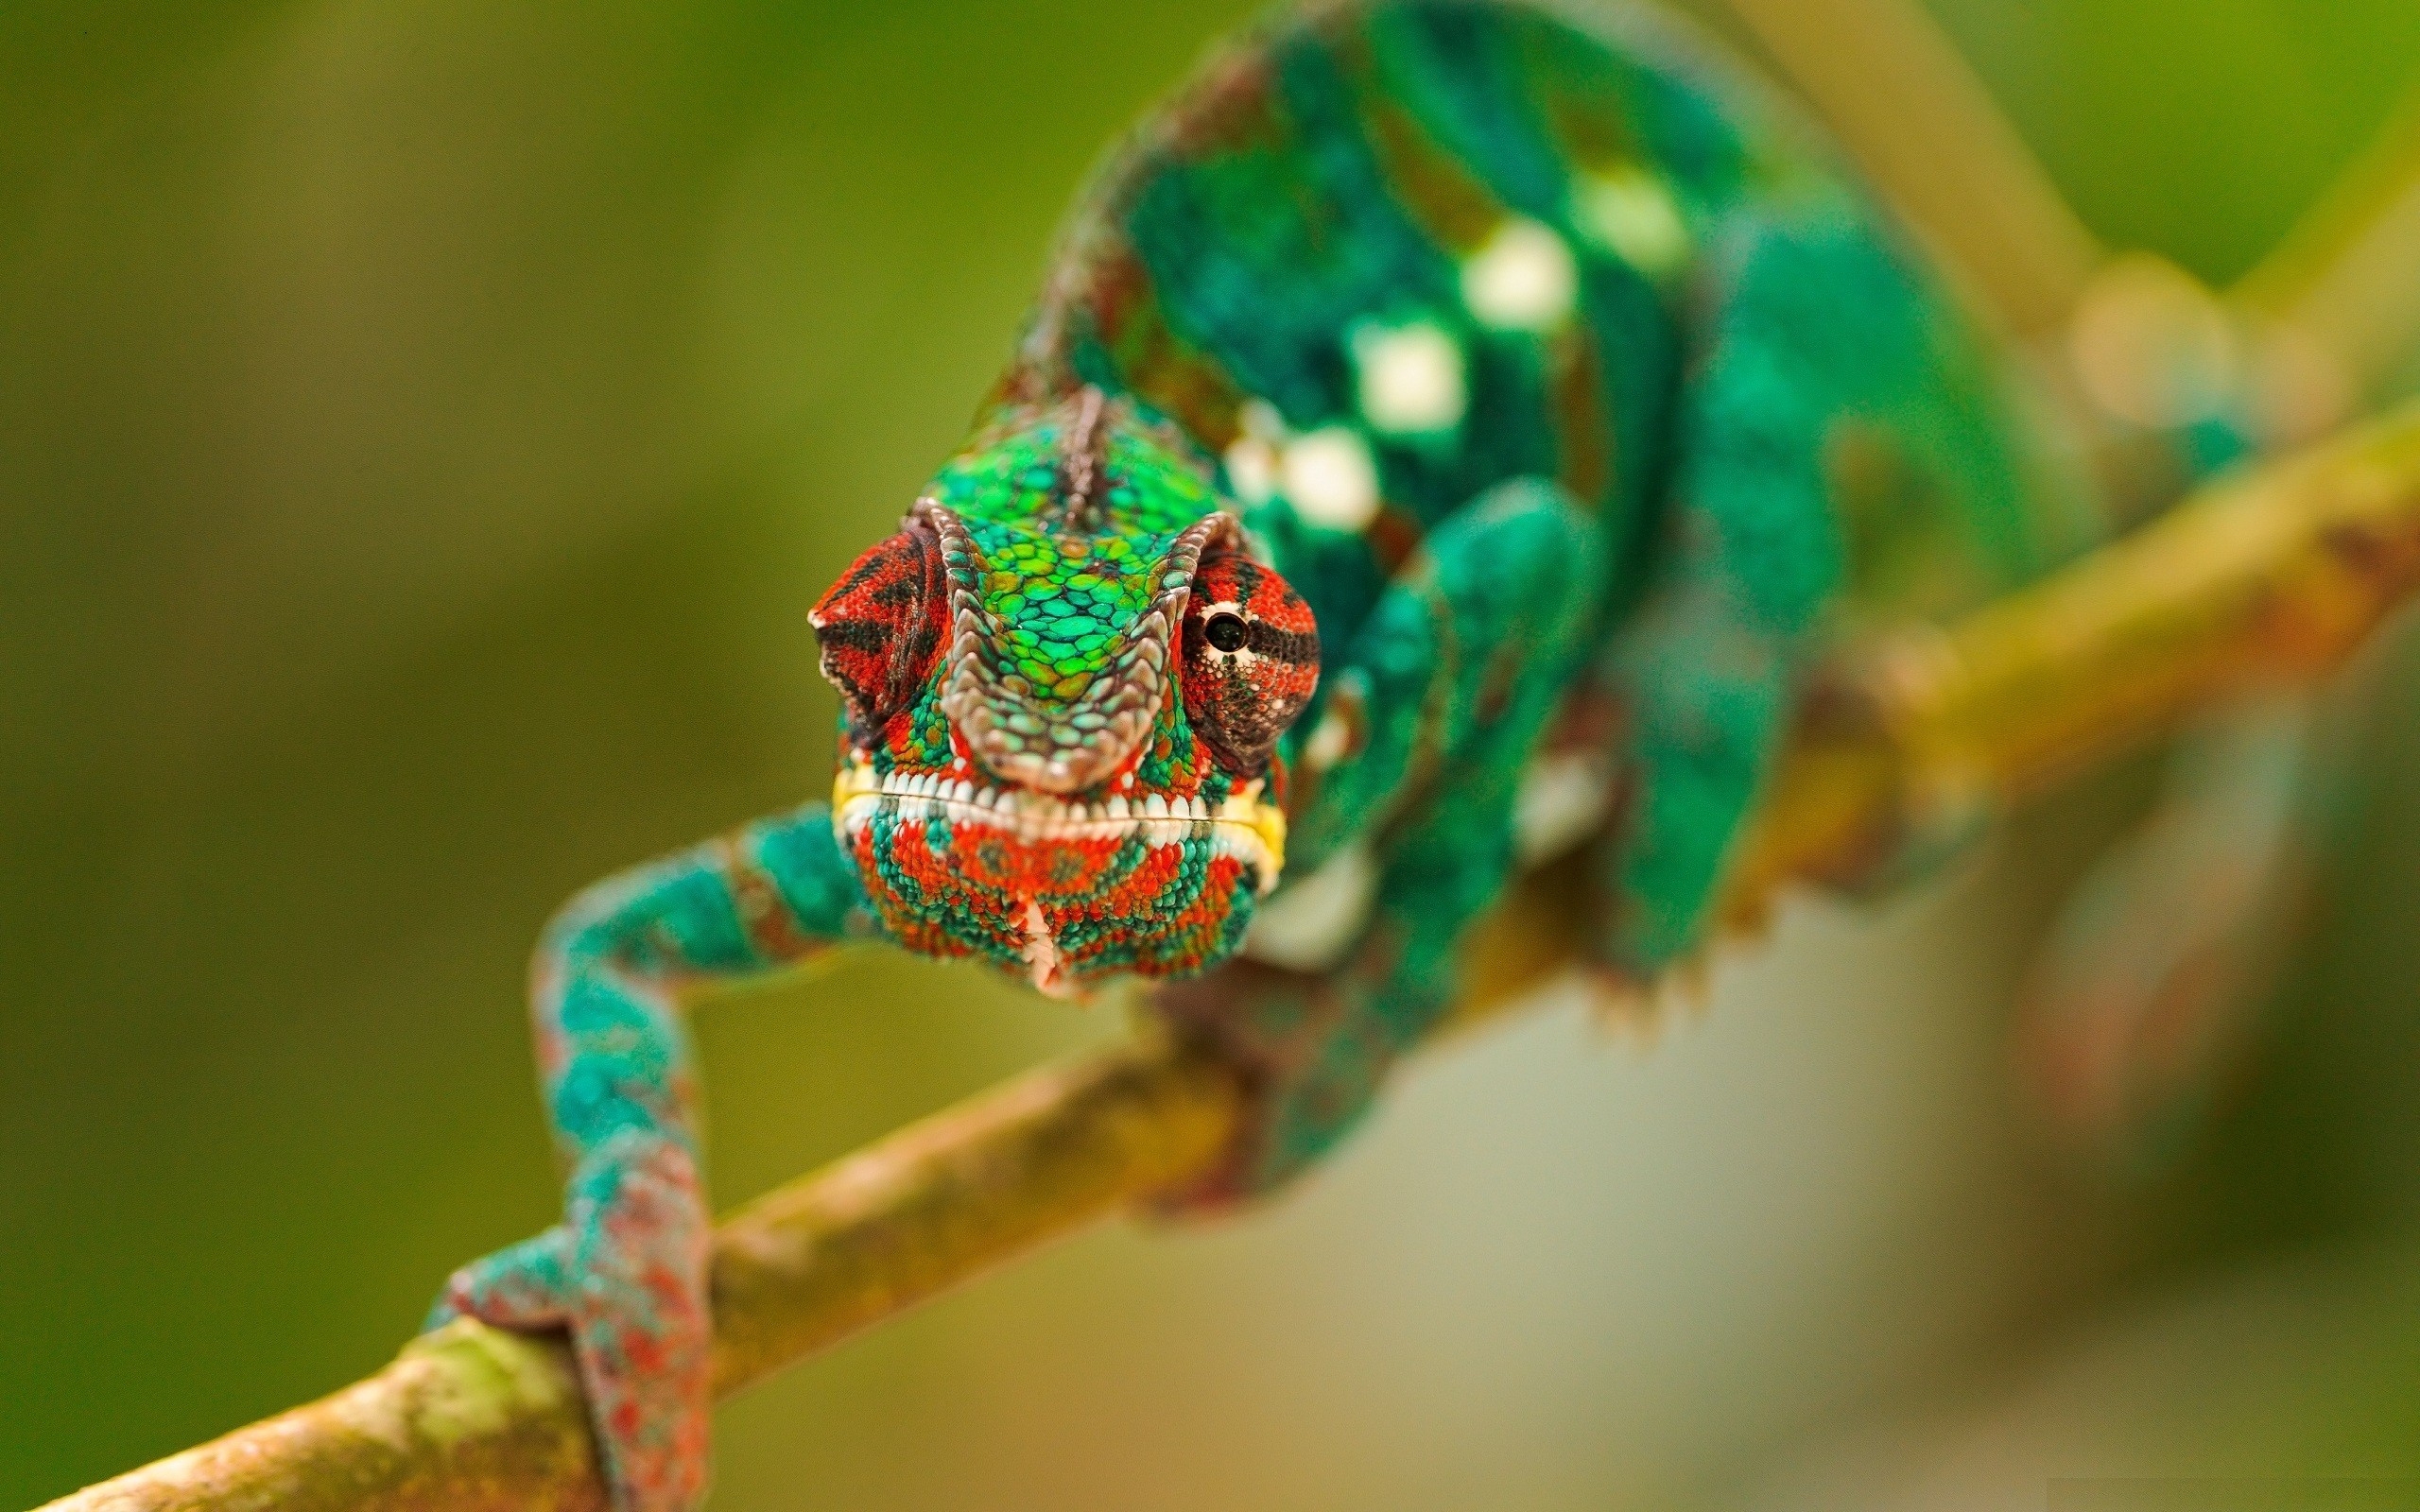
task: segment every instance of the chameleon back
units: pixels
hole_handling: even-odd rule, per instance
[[[1387,578],[1443,519],[1508,477],[1551,477],[1602,517],[1620,544],[1613,614],[1650,591],[1678,460],[1692,443],[1678,396],[1714,345],[1713,312],[1788,330],[1797,371],[1770,384],[1772,404],[1822,406],[1836,559],[1776,566],[1813,577],[1802,596],[1860,620],[1945,614],[2035,576],[2102,534],[2102,512],[2055,457],[1985,346],[1815,140],[1769,99],[1651,14],[1475,0],[1358,0],[1284,14],[1220,54],[1108,159],[1076,211],[1003,394],[1030,396],[1083,381],[1132,395],[1175,420],[1219,466],[1219,481],[1314,608],[1331,646],[1347,639]],[[1791,257],[1750,263],[1761,231],[1780,219],[1805,231]]]

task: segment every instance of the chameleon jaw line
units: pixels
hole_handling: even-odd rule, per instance
[[[925,818],[955,826],[972,823],[1028,844],[1139,837],[1149,844],[1168,846],[1206,837],[1216,853],[1231,856],[1253,868],[1262,896],[1274,888],[1284,867],[1287,825],[1283,811],[1262,800],[1262,783],[1248,783],[1215,808],[1198,798],[1118,797],[1089,804],[1032,790],[986,786],[940,775],[896,771],[878,777],[870,762],[854,761],[836,779],[832,803],[835,827],[844,839],[866,827],[888,803],[905,819]]]

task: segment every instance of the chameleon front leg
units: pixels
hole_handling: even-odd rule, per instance
[[[1202,981],[1164,989],[1157,1002],[1184,1034],[1201,1037],[1244,1074],[1253,1105],[1228,1162],[1208,1180],[1170,1200],[1176,1207],[1213,1208],[1273,1188],[1332,1148],[1363,1115],[1389,1068],[1441,1019],[1456,993],[1461,934],[1500,892],[1514,867],[1513,803],[1528,760],[1586,657],[1611,581],[1604,528],[1555,484],[1523,479],[1500,486],[1455,515],[1389,588],[1332,674],[1328,719],[1358,731],[1338,754],[1336,734],[1311,736],[1330,758],[1293,825],[1292,850],[1307,863],[1306,890],[1334,889],[1341,873],[1367,877],[1367,895],[1330,921],[1342,963],[1316,974],[1244,961]],[[1269,903],[1275,923],[1288,905],[1283,891]]]
[[[543,1234],[463,1268],[451,1279],[430,1317],[430,1328],[465,1314],[514,1330],[565,1328],[571,1333],[607,1475],[620,1512],[676,1512],[698,1505],[706,1491],[711,1350],[706,1285],[710,1222],[700,1176],[693,1077],[679,1002],[690,988],[754,977],[797,963],[830,943],[870,928],[856,874],[836,842],[828,806],[818,803],[610,880],[579,896],[547,929],[533,963],[531,995],[545,1105],[569,1176],[564,1222]]]

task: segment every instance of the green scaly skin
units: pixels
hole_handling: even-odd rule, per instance
[[[439,1313],[574,1331],[617,1503],[628,1512],[691,1507],[706,1484],[705,1210],[676,1001],[685,984],[768,971],[852,935],[989,961],[1057,991],[1123,973],[1194,979],[1243,950],[1296,969],[1164,988],[1162,1011],[1246,1075],[1257,1111],[1222,1170],[1182,1200],[1214,1207],[1268,1191],[1332,1148],[1455,994],[1462,936],[1517,869],[1593,833],[1607,898],[1599,964],[1642,982],[1699,944],[1715,887],[1821,646],[1847,625],[1947,612],[2037,576],[2099,532],[2095,504],[2049,465],[1989,360],[1867,202],[1757,94],[1636,14],[1582,22],[1538,6],[1462,0],[1373,1],[1287,14],[1216,58],[1108,160],[1080,202],[1028,328],[965,450],[817,610],[826,670],[848,696],[837,797],[587,894],[546,936],[532,987],[552,1121],[574,1175],[565,1225],[459,1273]]]

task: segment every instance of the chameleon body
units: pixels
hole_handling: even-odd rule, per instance
[[[563,1225],[457,1274],[436,1314],[572,1330],[615,1496],[627,1512],[692,1506],[704,1490],[708,1348],[704,1208],[678,1001],[685,987],[775,970],[849,937],[991,962],[1055,992],[1121,974],[1184,979],[1255,951],[1292,969],[1164,988],[1169,1019],[1233,1057],[1259,1109],[1223,1171],[1179,1201],[1216,1206],[1270,1189],[1331,1147],[1454,995],[1461,939],[1519,866],[1592,833],[1606,901],[1598,965],[1643,983],[1698,945],[1723,866],[1824,644],[1865,622],[1943,613],[2034,576],[2092,540],[2100,516],[2011,401],[1995,365],[1863,197],[1768,101],[1649,20],[1472,0],[1374,0],[1284,15],[1221,53],[1112,154],[1080,199],[1006,374],[899,533],[867,553],[815,610],[825,669],[847,699],[835,796],[584,894],[546,935],[531,988],[549,1113],[573,1176]]]

